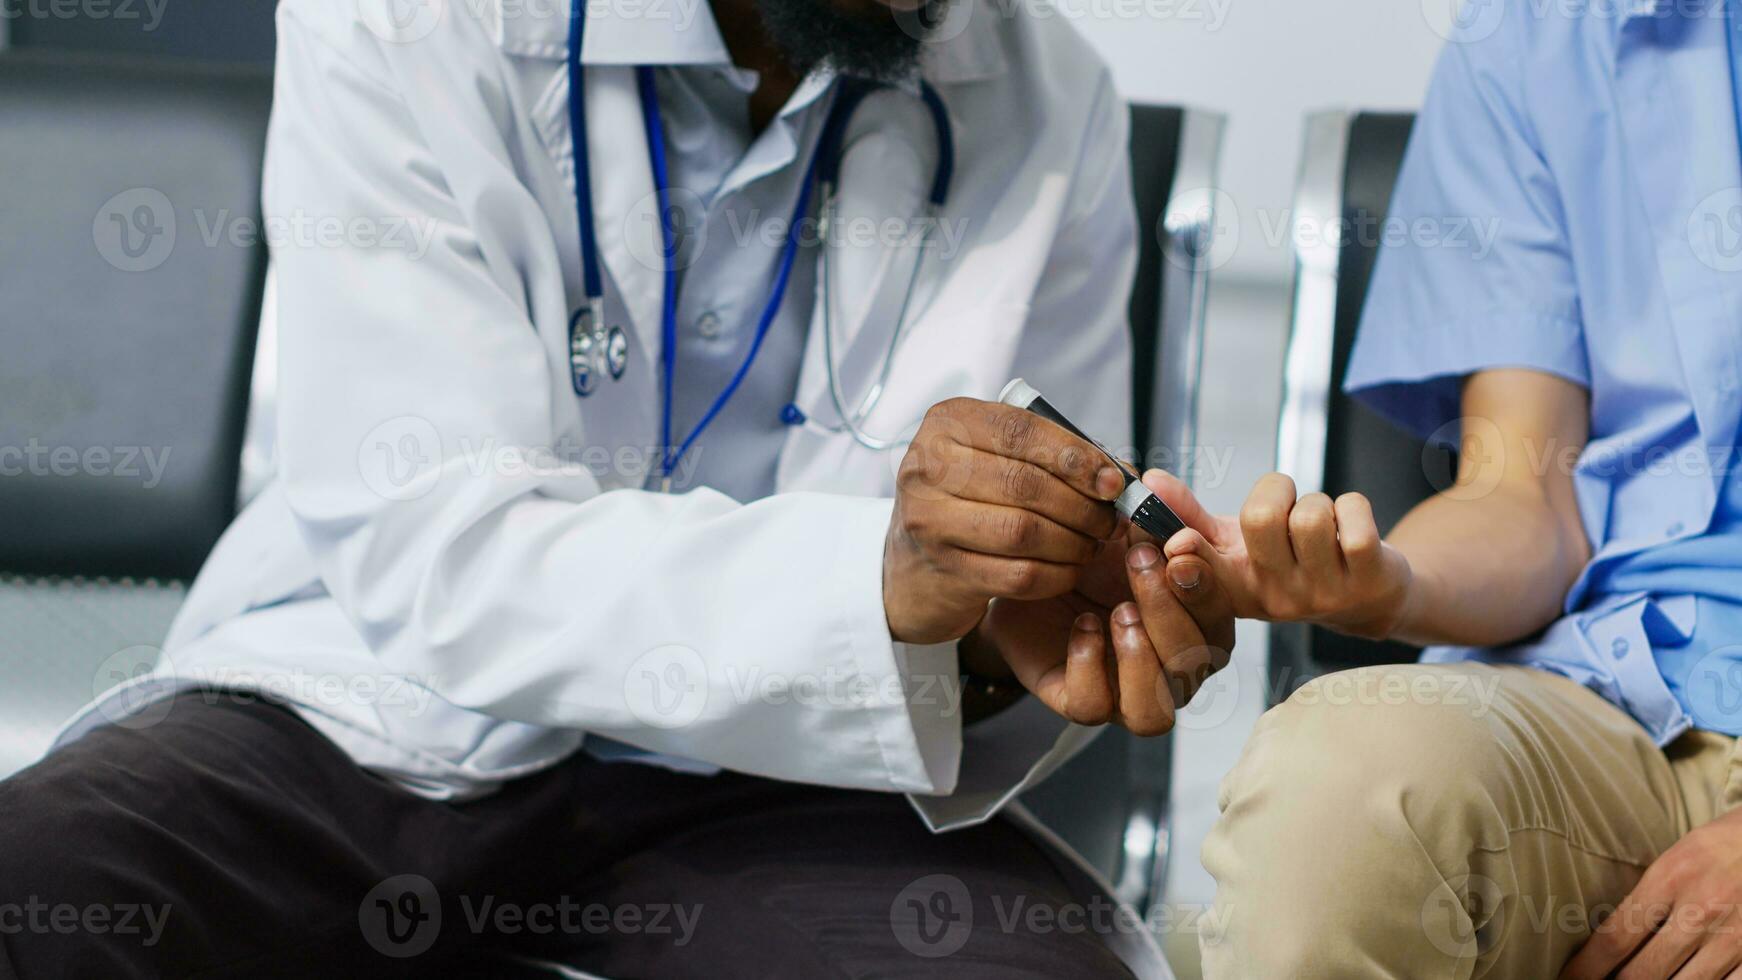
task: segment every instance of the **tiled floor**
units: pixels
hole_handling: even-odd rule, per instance
[[[1274,468],[1276,422],[1282,383],[1282,357],[1286,341],[1288,288],[1281,284],[1224,282],[1213,284],[1208,312],[1196,487],[1205,504],[1217,513],[1235,511],[1254,482]],[[1214,819],[1216,785],[1233,764],[1248,733],[1265,706],[1265,625],[1241,621],[1232,664],[1208,684],[1182,716],[1174,737],[1172,848],[1166,895],[1168,917],[1160,923],[1165,947],[1181,980],[1198,977],[1197,936],[1200,927],[1214,929],[1205,910],[1215,885],[1198,860],[1199,848]]]

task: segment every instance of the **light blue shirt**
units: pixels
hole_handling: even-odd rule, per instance
[[[678,250],[677,344],[674,367],[672,440],[680,444],[702,418],[745,359],[771,292],[789,223],[828,107],[829,74],[818,72],[805,79],[777,115],[760,133],[752,134],[748,100],[760,81],[756,73],[735,67],[705,4],[689,29],[651,33],[619,31],[598,41],[624,63],[655,65],[668,162],[670,213]],[[796,262],[783,303],[742,385],[697,441],[675,475],[674,492],[706,485],[743,502],[773,493],[777,464],[788,434],[781,412],[792,400],[812,314],[816,275],[814,260]],[[596,30],[609,35],[623,22],[615,18],[599,18]]]
[[[759,83],[756,73],[731,66],[723,45],[713,63],[663,68],[656,72],[666,130],[672,208],[681,232],[672,439],[678,444],[702,418],[745,359],[770,296],[790,220],[828,107],[827,82],[816,76],[806,80],[767,127],[752,138],[748,99]],[[740,387],[691,449],[692,478],[676,492],[706,485],[744,502],[773,493],[778,460],[789,433],[781,412],[793,399],[813,310],[817,263],[796,261],[782,306]]]
[[[1471,659],[1528,665],[1569,675],[1627,711],[1663,745],[1691,727],[1742,734],[1742,476],[1735,465],[1742,397],[1742,159],[1729,23],[1721,0],[1616,0],[1583,6],[1479,0],[1467,6],[1443,55],[1408,150],[1388,220],[1399,235],[1381,252],[1345,385],[1359,400],[1424,437],[1449,443],[1458,440],[1460,380],[1474,371],[1504,367],[1529,368],[1568,378],[1591,392],[1591,439],[1573,467],[1577,501],[1595,556],[1565,598],[1565,615],[1537,637],[1502,649],[1434,648],[1423,656],[1428,661]],[[1530,447],[1536,467],[1563,465],[1564,447]]]

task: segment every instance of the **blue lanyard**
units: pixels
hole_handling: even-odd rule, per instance
[[[1733,94],[1738,124],[1738,132],[1742,135],[1742,56],[1742,42],[1738,38],[1738,34],[1742,32],[1742,0],[1730,0],[1726,5],[1727,35],[1729,49]]]
[[[638,66],[636,74],[657,197],[663,253],[662,346],[661,478],[668,479],[680,460],[724,408],[746,378],[783,303],[799,249],[802,219],[808,214],[823,141],[819,143],[808,164],[771,291],[745,359],[694,428],[674,449],[672,434],[673,398],[677,341],[677,282],[676,243],[670,215],[669,182],[662,114],[659,108],[655,75],[652,66]],[[584,36],[584,0],[575,0],[571,13],[567,70],[570,83],[570,120],[575,172],[575,189],[587,307],[595,318],[603,303],[603,279],[598,250],[592,197],[581,55]],[[572,334],[583,319],[579,314],[570,327]]]

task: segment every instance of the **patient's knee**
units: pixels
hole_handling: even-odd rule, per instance
[[[1499,672],[1453,667],[1411,665],[1357,669],[1315,679],[1262,718],[1239,765],[1223,784],[1221,801],[1225,820],[1280,821],[1295,833],[1312,833],[1316,824],[1346,832],[1352,827],[1406,821],[1416,829],[1460,827],[1469,821],[1448,819],[1456,815],[1476,819],[1508,785],[1509,758],[1504,748],[1503,725],[1494,714]]]

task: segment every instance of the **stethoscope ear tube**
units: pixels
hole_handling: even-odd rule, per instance
[[[1029,411],[1057,424],[1095,446],[1115,464],[1125,478],[1126,487],[1114,503],[1115,509],[1137,526],[1163,543],[1187,525],[1141,482],[1141,477],[1133,467],[1113,454],[1097,441],[1082,431],[1023,379],[1017,378],[1008,383],[998,397],[1001,403]]]

